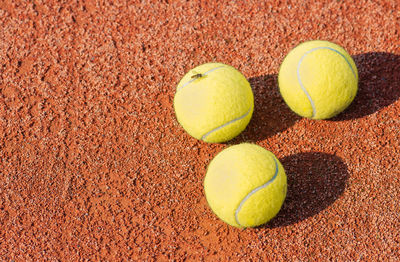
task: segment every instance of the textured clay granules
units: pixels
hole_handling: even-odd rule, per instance
[[[245,3],[178,1],[97,2],[93,1],[22,1],[0,0],[0,261],[75,261],[164,260],[229,261],[329,261],[399,261],[400,137],[400,9],[398,1],[264,1],[249,1]],[[279,215],[264,227],[242,230],[226,225],[214,215],[208,206],[203,193],[203,180],[207,166],[215,155],[228,146],[242,142],[255,143],[273,152],[282,162],[288,177],[288,195]],[[208,144],[190,137],[177,123],[173,108],[174,89],[182,76],[196,65],[214,61],[230,64],[240,70],[250,80],[255,98],[255,112],[249,125],[241,135],[226,144]],[[290,111],[280,96],[277,85],[277,73],[284,56],[299,43],[313,39],[329,40],[343,46],[356,61],[360,78],[358,95],[347,110],[332,120],[317,121],[300,118]]]

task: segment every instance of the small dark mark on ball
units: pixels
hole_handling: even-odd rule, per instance
[[[203,77],[203,75],[199,73],[200,74],[196,74],[191,77],[193,79],[194,79],[197,78],[195,79]]]

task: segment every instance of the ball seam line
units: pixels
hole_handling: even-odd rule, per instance
[[[250,107],[250,109],[244,114],[226,123],[222,124],[222,125],[215,128],[203,135],[200,140],[205,141],[206,137],[212,134],[212,133],[217,131],[229,125],[246,117],[251,111],[252,107]]]
[[[301,80],[300,73],[300,66],[304,58],[310,53],[319,49],[327,49],[333,51],[343,57],[349,66],[355,78],[357,78],[354,70],[351,64],[348,60],[342,53],[335,49],[330,47],[316,47],[311,49],[305,53],[303,55],[300,59],[297,66],[297,77],[301,88],[306,95],[311,105],[313,111],[312,114],[311,118],[315,117],[316,113],[316,110],[314,102],[311,97],[310,95],[304,86]]]
[[[198,80],[198,78],[194,78],[188,81],[178,88],[177,88],[176,92],[178,92],[186,86],[195,81],[196,80]],[[202,74],[203,76],[207,75],[212,72],[220,68],[225,67],[223,66],[220,66],[213,68],[209,70]]]
[[[238,215],[242,207],[247,200],[253,195],[260,190],[266,187],[273,182],[276,178],[279,172],[279,167],[276,159],[273,156],[273,159],[275,163],[275,172],[273,177],[268,181],[262,185],[258,187],[257,187],[248,193],[241,201],[239,205],[235,211],[235,220],[238,225],[244,227],[242,224],[240,224],[238,217]]]

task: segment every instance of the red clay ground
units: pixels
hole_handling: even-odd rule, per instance
[[[398,1],[277,1],[263,4],[256,0],[241,4],[175,1],[132,3],[96,3],[92,1],[34,1],[30,3],[1,0],[0,9],[0,260],[110,260],[222,260],[291,260],[312,261],[330,260],[399,261],[400,133],[400,8]],[[202,185],[207,165],[216,154],[229,145],[244,141],[254,142],[275,153],[283,163],[288,176],[288,196],[279,216],[264,227],[242,230],[231,227],[216,218],[207,205]],[[190,68],[211,60],[226,63],[240,69],[253,85],[256,106],[252,121],[241,136],[226,144],[207,144],[191,138],[177,123],[172,104],[176,84]],[[360,73],[359,93],[350,108],[334,119],[327,121],[314,121],[300,118],[290,112],[279,95],[276,74],[285,55],[300,42],[312,39],[330,40],[343,46],[354,57]]]

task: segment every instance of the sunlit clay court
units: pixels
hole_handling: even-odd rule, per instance
[[[302,0],[242,1],[91,1],[0,0],[0,261],[400,261],[400,160],[400,4],[397,0],[315,1]]]

